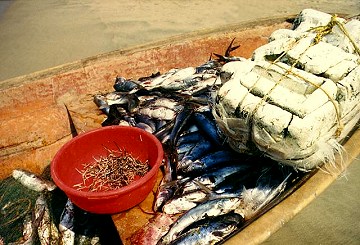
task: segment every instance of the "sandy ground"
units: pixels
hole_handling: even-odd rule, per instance
[[[279,0],[266,1],[224,0],[220,1],[212,0],[191,1],[159,0],[135,0],[131,1],[119,0],[46,0],[0,1],[0,81],[113,50],[131,47],[177,35],[198,30],[213,28],[255,19],[295,14],[305,8],[313,8],[330,13],[344,13],[352,15],[360,13],[360,0],[335,1],[327,0],[308,1],[302,0],[293,1]],[[335,183],[268,240],[265,244],[360,244],[360,199],[358,194],[360,185],[360,161],[356,160],[347,171],[345,177],[338,179]]]

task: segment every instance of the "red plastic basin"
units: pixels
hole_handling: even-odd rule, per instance
[[[123,126],[108,126],[81,134],[66,143],[56,154],[51,163],[51,175],[56,185],[63,190],[72,202],[79,207],[90,212],[102,214],[108,214],[117,213],[131,208],[143,201],[152,190],[156,181],[159,168],[163,159],[163,150],[161,142],[153,135],[139,128]],[[119,189],[107,191],[94,192],[78,190],[72,186],[82,181],[82,177],[76,169],[84,169],[82,164],[93,162],[101,156],[106,156],[110,153],[105,148],[116,151],[118,148],[123,149],[134,157],[143,162],[147,160],[151,168],[147,174],[139,179]]]

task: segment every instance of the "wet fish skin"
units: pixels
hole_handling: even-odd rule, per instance
[[[149,79],[153,79],[161,75],[161,73],[159,72],[155,72],[157,73],[153,73],[149,76],[142,77],[138,78],[139,83],[140,82],[143,82],[149,80]]]
[[[194,106],[189,105],[185,105],[181,111],[177,114],[173,128],[170,134],[170,144],[171,144],[175,147],[177,143],[179,135],[180,135],[183,129],[188,122],[189,119],[193,113],[195,108],[194,107]]]
[[[75,241],[74,222],[75,208],[74,204],[72,203],[70,199],[68,199],[66,203],[63,211],[60,217],[60,221],[58,226],[60,234],[60,244],[65,245],[72,245],[76,242]]]
[[[180,135],[180,136],[177,142],[177,147],[178,147],[183,144],[190,143],[198,142],[204,138],[202,134],[198,131],[194,131],[196,132],[190,132]]]
[[[215,244],[222,241],[238,227],[243,221],[242,216],[235,213],[230,213],[210,219],[205,222],[194,227],[182,234],[176,239],[169,244],[173,245],[202,245]]]
[[[150,127],[152,132],[155,132],[156,130],[156,122],[151,118],[145,115],[140,114],[136,114],[135,113],[134,118],[138,123],[144,123]]]
[[[157,192],[155,196],[155,201],[153,207],[153,209],[156,213],[156,211],[160,211],[163,205],[173,196],[176,186],[169,184],[175,180],[176,180],[177,175],[176,177],[175,163],[177,160],[177,155],[174,148],[170,146],[166,147],[164,147],[167,154],[166,153],[164,172],[164,176],[159,186],[158,187]]]
[[[128,122],[129,124],[130,125],[134,127],[135,127],[137,123],[136,122],[135,118],[129,115],[126,115],[122,116],[122,119]]]
[[[119,111],[117,107],[117,105],[110,105],[109,108],[109,110],[107,114],[107,118],[102,122],[102,126],[117,125],[119,124],[123,116]]]
[[[216,169],[210,172],[207,172],[201,175],[194,178],[195,182],[191,181],[188,182],[183,188],[184,193],[187,193],[193,191],[202,189],[195,183],[200,183],[205,186],[211,190],[215,190],[220,185],[224,182],[225,182],[229,179],[239,178],[241,176],[246,174],[251,168],[251,166],[247,165],[233,164],[235,165],[231,165]]]
[[[290,178],[293,173],[290,173],[284,177],[279,184],[278,179],[271,185],[259,185],[253,188],[247,189],[245,187],[241,194],[241,202],[236,211],[238,213],[242,215],[246,220],[250,219],[256,215],[267,205],[277,196],[283,192],[288,184]]]
[[[163,84],[155,89],[165,92],[174,92],[188,89],[193,86],[197,84],[201,81],[201,77],[188,77],[182,80],[174,80],[168,83]]]
[[[159,107],[163,107],[167,109],[169,109],[173,111],[181,111],[183,107],[183,105],[176,99],[175,98],[163,97],[155,95],[150,95],[152,96],[140,96],[138,97],[140,101],[139,106],[140,107],[146,107],[150,108],[152,107],[154,108]]]
[[[139,109],[139,113],[144,114],[152,118],[164,120],[172,120],[174,119],[176,115],[176,111],[173,110],[162,106],[155,106],[153,107],[144,107]]]
[[[35,203],[35,218],[38,219],[40,218],[40,215],[43,211],[43,214],[40,220],[39,224],[37,228],[38,235],[41,245],[47,245],[51,244],[58,245],[60,240],[60,237],[59,232],[51,216],[49,208],[46,201],[45,197],[42,193],[37,199]]]
[[[170,133],[173,125],[174,124],[174,120],[170,120],[164,125],[160,128],[159,128],[152,134],[156,137],[164,144],[168,141],[170,137]],[[166,120],[161,120],[164,121]]]
[[[187,153],[185,155],[178,163],[177,166],[178,171],[182,172],[182,170],[188,168],[192,163],[194,161],[200,158],[211,151],[213,149],[214,145],[209,140],[205,139],[203,139],[195,144],[195,146]]]
[[[115,105],[123,108],[129,112],[134,112],[140,104],[140,101],[136,94],[117,92],[113,92],[109,93],[104,96],[102,95],[95,95],[94,97],[94,101],[99,107],[101,109],[104,107],[108,107],[112,105]]]
[[[142,129],[152,134],[154,132],[152,128],[148,124],[141,122],[137,123],[136,123],[135,127]]]
[[[163,178],[158,188],[155,198],[155,200],[153,208],[154,211],[161,211],[164,205],[171,200],[176,196],[178,196],[178,192],[181,192],[182,188],[183,185],[191,179],[189,178],[184,178],[176,180],[171,181],[167,181]]]
[[[181,69],[172,68],[174,69],[171,69],[165,73],[163,74],[159,74],[158,76],[142,78],[141,80],[141,84],[146,90],[150,91],[155,88],[159,87],[162,83],[166,83],[167,82],[166,80],[172,76]]]
[[[230,163],[235,163],[241,161],[240,156],[240,154],[238,154],[230,150],[220,150],[208,154],[201,158],[194,161],[185,168],[182,169],[182,171],[185,175],[194,174],[198,174],[199,172],[203,172],[214,167],[217,167],[223,165],[221,164]]]
[[[164,235],[158,244],[168,244],[172,241],[175,240],[184,229],[193,223],[204,219],[209,217],[213,217],[225,214],[230,212],[234,210],[238,207],[240,203],[240,199],[237,197],[231,197],[229,198],[225,198],[213,199],[200,204],[190,210],[184,214],[174,222],[167,234]]]
[[[138,87],[138,84],[135,82],[131,80],[126,79],[123,77],[116,77],[115,82],[113,86],[114,89],[118,92],[129,92]]]
[[[163,212],[167,214],[179,214],[189,210],[197,205],[206,198],[207,194],[201,191],[195,191],[197,192],[192,192],[181,196],[173,198],[167,202],[165,204],[162,209],[162,213]]]
[[[182,144],[181,144],[176,147],[177,153],[179,155],[181,154],[186,155],[196,144],[196,142],[187,142]]]
[[[108,116],[109,115],[110,107],[108,103],[107,104],[105,96],[101,95],[94,95],[93,100],[94,102],[104,114]]]
[[[157,131],[161,128],[165,126],[167,123],[167,121],[163,120],[155,120],[155,122],[156,126],[155,131]]]
[[[220,136],[218,133],[218,129],[214,120],[211,118],[206,117],[203,113],[197,112],[195,112],[194,115],[194,119],[196,124],[215,145],[222,146],[224,142],[224,141]]]
[[[185,89],[195,82],[191,79],[194,74],[196,69],[193,67],[188,67],[186,68],[180,69],[176,69],[175,73],[171,70],[168,72],[172,72],[169,76],[160,83],[155,89],[159,89],[170,92],[179,90],[184,89]]]
[[[174,189],[172,186],[168,185],[166,185],[166,182],[162,181],[161,181],[156,193],[155,197],[155,201],[153,206],[153,210],[156,212],[161,211],[162,208],[165,203],[169,200],[170,200],[173,195],[174,191]]]
[[[19,169],[15,169],[12,173],[13,178],[20,182],[23,185],[29,189],[39,192],[41,192],[45,190],[48,191],[53,191],[56,187],[56,186],[53,182],[46,180],[43,179],[28,171]]]
[[[217,70],[221,67],[221,65],[218,61],[214,60],[209,60],[209,61],[195,68],[196,69],[195,73],[198,74],[216,74]]]

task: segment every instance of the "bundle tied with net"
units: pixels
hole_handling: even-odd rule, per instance
[[[293,23],[293,29],[280,29],[272,33],[268,43],[255,50],[252,58],[228,63],[223,66],[219,76],[223,84],[214,98],[213,105],[213,113],[220,129],[227,137],[229,143],[236,151],[265,154],[273,159],[301,170],[309,170],[326,163],[334,164],[336,153],[344,153],[341,143],[358,122],[360,115],[360,66],[360,21],[356,19],[348,20],[310,9],[305,9],[297,17]]]

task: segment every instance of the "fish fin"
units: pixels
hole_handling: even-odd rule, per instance
[[[201,191],[205,193],[206,195],[205,197],[198,201],[198,203],[201,203],[209,200],[216,199],[222,196],[214,192],[203,184],[196,180],[193,180],[193,183],[200,187]]]
[[[69,110],[67,106],[66,105],[65,103],[64,105],[66,109],[69,121],[71,133],[73,138],[77,136],[78,134],[78,132],[77,131],[74,123]]]
[[[228,47],[225,52],[225,56],[224,54],[225,57],[229,57],[231,52],[235,50],[240,47],[240,45],[234,46],[233,45],[233,44],[235,40],[235,36],[230,43]]]
[[[274,198],[282,193],[285,189],[287,185],[287,182],[290,177],[292,174],[293,173],[289,173],[285,178],[275,189],[270,192],[265,200],[262,204],[258,206],[256,211],[253,213],[256,213],[270,203]]]

